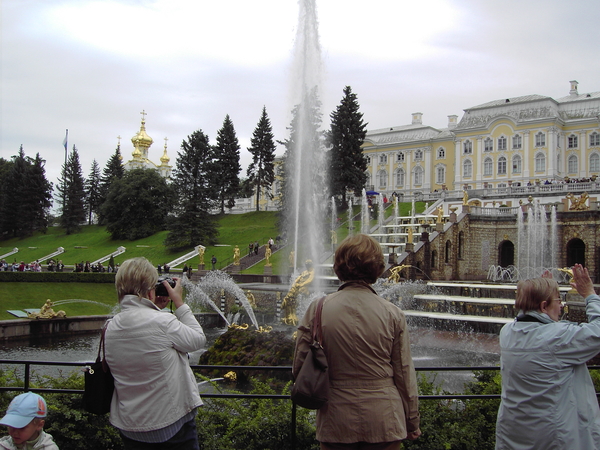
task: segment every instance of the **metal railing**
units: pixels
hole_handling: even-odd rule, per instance
[[[0,367],[7,365],[24,365],[23,380],[23,387],[13,386],[0,386],[0,392],[23,392],[30,391],[38,393],[83,394],[84,390],[71,389],[31,388],[31,366],[40,366],[84,367],[93,363],[89,362],[66,362],[19,360],[0,360]],[[192,370],[251,371],[277,371],[289,373],[291,382],[291,366],[249,366],[227,365],[191,365]],[[237,398],[260,399],[291,400],[288,394],[256,394],[234,393],[201,393],[202,398]],[[415,367],[416,372],[440,372],[475,371],[500,370],[500,366],[437,366],[435,367]],[[473,395],[469,394],[443,394],[439,395],[420,395],[418,400],[440,400],[444,399],[465,400],[500,399],[500,394]],[[297,405],[292,402],[292,407],[290,423],[292,449],[296,449],[296,417]],[[598,370],[600,366],[588,366],[588,368]],[[600,393],[596,393],[597,397],[600,397]]]

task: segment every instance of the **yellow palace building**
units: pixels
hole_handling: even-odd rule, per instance
[[[440,129],[422,124],[422,113],[413,113],[412,124],[368,131],[363,147],[368,163],[367,190],[374,190],[390,197],[393,193],[408,195],[446,190],[494,188],[531,185],[537,183],[553,183],[594,178],[600,174],[600,92],[578,94],[578,81],[571,81],[569,95],[558,99],[540,95],[531,95],[497,100],[465,109],[461,119],[454,115],[448,116],[447,128]]]

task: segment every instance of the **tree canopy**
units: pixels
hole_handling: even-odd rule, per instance
[[[175,168],[172,175],[172,182],[176,200],[172,206],[173,216],[165,243],[167,247],[173,250],[216,243],[217,229],[210,212],[218,205],[219,193],[214,187],[218,182],[218,173],[214,168],[214,149],[209,143],[208,136],[198,129],[190,135],[181,143],[181,150],[178,154]]]
[[[92,225],[94,215],[98,215],[101,206],[100,187],[101,178],[100,175],[100,169],[96,159],[94,159],[91,166],[90,173],[86,181],[85,187],[86,193],[86,206],[88,218],[88,224]]]
[[[62,171],[62,175],[57,185],[57,189],[59,193],[59,202],[61,205],[60,225],[65,228],[66,234],[71,234],[79,230],[86,218],[85,201],[85,180],[82,174],[82,170],[77,149],[74,144],[72,152],[69,155],[66,164],[63,164]]]
[[[222,215],[225,211],[225,205],[230,209],[235,205],[235,199],[240,189],[240,185],[239,174],[241,170],[240,161],[240,148],[234,127],[229,115],[226,115],[222,127],[217,134],[217,143],[215,147],[214,158],[214,168],[217,182],[214,186],[218,193],[219,206]]]
[[[113,239],[122,239],[135,240],[150,236],[166,228],[167,218],[173,208],[174,198],[172,189],[155,169],[135,169],[125,173],[123,178],[113,180],[106,200],[101,207],[102,214],[106,221],[107,230]]]

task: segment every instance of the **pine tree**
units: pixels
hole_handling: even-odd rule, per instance
[[[247,150],[253,155],[253,160],[247,170],[248,182],[254,187],[256,194],[256,211],[259,211],[259,207],[260,193],[261,189],[270,189],[275,178],[274,167],[275,152],[276,148],[272,131],[271,123],[266,111],[266,107],[263,106],[262,115],[254,131],[251,140],[251,146]]]
[[[235,199],[240,189],[240,185],[239,174],[241,170],[240,161],[240,148],[233,123],[227,114],[222,127],[217,134],[217,143],[215,147],[215,163],[214,167],[216,172],[217,182],[214,186],[218,193],[219,205],[221,214],[225,213],[225,204],[230,210],[235,204]]]
[[[173,205],[172,211],[175,217],[170,226],[165,245],[172,250],[193,247],[200,244],[207,245],[214,244],[217,234],[217,228],[209,212],[217,206],[218,193],[213,189],[217,182],[214,167],[214,150],[209,143],[209,138],[199,129],[190,135],[181,143],[181,152],[178,152],[175,168],[172,175],[172,183],[177,200]]]
[[[101,206],[105,202],[112,183],[116,180],[123,178],[125,172],[122,163],[122,157],[120,151],[120,145],[118,145],[113,155],[109,159],[105,167],[100,181],[99,194],[99,202]],[[105,222],[100,209],[99,220],[100,225],[105,223]]]
[[[345,86],[344,91],[344,97],[334,112],[331,113],[331,129],[327,136],[331,146],[330,157],[330,186],[331,194],[337,197],[341,204],[341,209],[346,210],[348,206],[346,195],[348,191],[353,191],[355,196],[359,196],[366,183],[367,177],[366,173],[367,167],[367,162],[361,148],[365,138],[367,124],[363,122],[363,114],[359,112],[359,106],[356,94],[352,93],[350,86]]]
[[[100,169],[96,159],[94,159],[91,168],[90,173],[86,181],[85,190],[86,188],[86,205],[88,217],[88,224],[92,225],[94,214],[98,215],[101,203],[100,202],[100,184],[101,180],[100,173]]]
[[[66,165],[63,163],[62,175],[57,186],[60,198],[61,208],[60,225],[65,228],[66,234],[71,234],[79,230],[86,218],[85,201],[85,181],[82,172],[77,149],[74,144],[73,150],[69,155]]]
[[[0,191],[0,205],[1,231],[9,236],[22,237],[28,236],[39,230],[45,231],[48,225],[49,209],[51,205],[52,193],[52,184],[48,182],[45,176],[45,162],[38,153],[35,159],[26,157],[22,145],[18,155],[14,156],[11,161],[2,160],[0,180],[2,187]]]

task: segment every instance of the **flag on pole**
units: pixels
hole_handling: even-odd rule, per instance
[[[66,133],[65,137],[63,141],[63,145],[65,149],[65,153],[67,151],[68,141],[68,129],[66,129]]]

